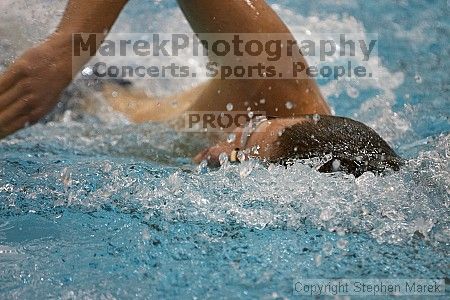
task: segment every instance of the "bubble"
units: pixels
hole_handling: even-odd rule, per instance
[[[254,114],[255,113],[251,111],[248,113],[248,116],[251,120],[253,118]]]
[[[285,103],[287,109],[290,110],[294,108],[294,104],[290,101],[287,101],[286,104]]]
[[[228,103],[226,106],[227,111],[232,111],[234,107],[232,103]]]
[[[259,103],[260,101],[260,104],[265,104],[266,103],[266,99],[262,98],[264,99],[260,99]]]

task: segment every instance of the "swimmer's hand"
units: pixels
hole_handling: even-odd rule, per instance
[[[58,101],[60,94],[71,81],[72,77],[71,54],[71,43],[59,36],[51,38],[45,42],[29,50],[15,61],[6,71],[5,73],[0,75],[0,139],[28,125],[36,122],[50,111],[51,111]]]
[[[279,137],[279,133],[287,126],[301,121],[290,119],[279,119],[261,124],[255,132],[249,137],[244,147],[242,144],[242,140],[243,128],[234,129],[232,141],[227,141],[221,142],[201,152],[194,157],[193,161],[198,164],[203,161],[207,161],[208,165],[212,167],[220,167],[220,154],[225,153],[230,161],[239,161],[240,157],[235,157],[238,156],[236,152],[241,151],[245,153],[244,157],[247,158],[249,156],[270,161],[276,159],[279,146],[277,143]]]
[[[220,155],[223,153],[227,154],[229,161],[233,150],[237,150],[236,145],[234,145],[234,143],[223,142],[204,150],[198,154],[193,158],[194,163],[199,164],[203,161],[207,161],[209,167],[219,167],[220,165]]]

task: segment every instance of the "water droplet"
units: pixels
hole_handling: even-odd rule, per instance
[[[248,113],[248,116],[251,120],[253,118],[254,114],[255,113],[251,111]]]
[[[286,104],[285,103],[287,109],[290,110],[294,108],[294,104],[290,101],[287,101]]]
[[[221,166],[225,166],[227,165],[229,160],[228,155],[228,154],[224,152],[219,155],[219,161]]]
[[[336,244],[337,248],[341,249],[342,250],[346,250],[348,246],[348,241],[344,239],[339,239],[341,240],[338,240]]]
[[[335,159],[332,164],[333,173],[334,172],[336,172],[340,170],[341,163],[340,160],[336,159]]]
[[[415,78],[416,83],[418,83],[418,84],[422,83],[422,78],[418,73],[417,75],[416,73]]]
[[[82,73],[83,76],[91,76],[93,74],[93,70],[92,68],[88,66],[89,67],[84,68],[81,73]]]
[[[234,107],[232,103],[228,103],[226,106],[227,111],[232,111]]]
[[[208,164],[207,160],[203,160],[199,165],[197,168],[198,175],[199,174],[205,174],[207,172],[207,168]]]
[[[64,168],[61,173],[60,176],[63,183],[66,189],[71,186],[72,182],[72,177],[71,179],[72,174],[71,173],[68,169],[69,168]]]
[[[321,117],[320,116],[319,114],[314,114],[313,117],[313,119],[315,123],[319,122]]]
[[[119,93],[117,91],[113,91],[112,93],[112,97],[116,98],[117,96],[118,98]]]
[[[333,249],[334,248],[332,244],[330,242],[326,242],[323,246],[322,250],[325,255],[328,256],[332,255]]]
[[[327,208],[323,209],[320,215],[320,219],[323,221],[328,221],[333,218],[333,214],[331,210]]]
[[[265,104],[266,103],[266,99],[262,98],[264,99],[260,99],[260,104]]]
[[[151,237],[147,229],[145,228],[142,232],[142,239],[146,241],[150,240]]]
[[[335,229],[337,234],[339,235],[337,236],[343,236],[347,233],[346,232],[345,228],[342,227],[338,227]]]
[[[228,135],[227,142],[229,143],[233,143],[236,139],[236,134],[232,133]]]
[[[322,263],[322,255],[319,254],[315,256],[315,263],[318,268]]]
[[[112,165],[108,162],[105,162],[103,166],[103,172],[108,173],[110,173],[112,169]]]
[[[242,163],[241,164],[239,169],[239,173],[241,178],[245,178],[249,176],[253,170],[253,165],[252,161],[246,161]]]
[[[285,131],[285,129],[281,129],[283,130],[279,130],[277,134],[278,134],[279,137],[281,137]]]
[[[355,99],[359,97],[359,90],[353,87],[348,87],[347,90],[347,95],[352,98]]]
[[[240,162],[244,162],[246,160],[246,156],[244,152],[243,151],[239,151],[237,155],[237,157]]]
[[[256,145],[252,147],[251,151],[254,155],[258,155],[259,153],[260,146],[258,145]]]

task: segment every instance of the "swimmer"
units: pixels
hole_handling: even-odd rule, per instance
[[[367,126],[349,119],[330,116],[331,112],[315,81],[309,78],[299,79],[243,79],[235,80],[213,79],[191,90],[172,97],[180,100],[181,104],[176,109],[158,105],[170,102],[152,98],[144,94],[124,88],[119,93],[119,99],[110,99],[111,106],[135,122],[158,121],[169,121],[186,112],[212,112],[223,111],[230,103],[235,111],[246,111],[250,103],[258,103],[258,109],[273,117],[253,119],[245,126],[230,129],[236,136],[233,142],[220,141],[194,158],[195,163],[206,159],[210,165],[217,165],[221,154],[225,153],[231,161],[237,161],[238,152],[270,162],[288,163],[292,160],[330,155],[331,159],[323,164],[318,170],[323,172],[344,171],[358,176],[367,171],[380,173],[387,169],[399,170],[401,160],[383,139]],[[0,136],[6,136],[22,128],[27,124],[35,123],[55,106],[61,93],[90,58],[86,56],[72,62],[72,34],[77,33],[108,32],[126,3],[126,0],[70,0],[61,22],[54,33],[44,42],[28,51],[16,60],[5,73],[0,76]],[[195,32],[211,34],[235,33],[291,35],[291,39],[295,40],[288,28],[264,0],[178,0],[178,4]],[[278,63],[286,66],[291,63],[292,57],[282,57]],[[105,85],[105,95],[109,95],[118,87]],[[307,66],[305,59],[300,55],[297,59]],[[288,101],[292,104],[288,107],[284,104]]]

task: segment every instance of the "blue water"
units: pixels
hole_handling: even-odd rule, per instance
[[[291,1],[270,2],[299,38],[307,29],[314,33],[358,30],[379,35],[380,80],[368,82],[321,82],[321,88],[336,113],[362,121],[376,129],[408,161],[401,171],[380,178],[368,173],[357,179],[343,174],[323,175],[300,163],[288,169],[272,166],[268,169],[255,162],[213,170],[201,169],[190,162],[189,155],[206,146],[206,142],[173,130],[162,124],[131,124],[99,103],[87,111],[81,103],[77,83],[72,87],[57,110],[47,120],[0,141],[0,299],[97,299],[176,298],[291,299],[293,278],[445,278],[448,283],[450,262],[449,181],[450,132],[449,115],[449,38],[448,3],[444,1]],[[0,30],[18,22],[16,35],[0,42],[6,51],[0,53],[0,60],[8,61],[27,45],[45,36],[60,15],[65,1],[43,1],[38,5],[30,1],[11,1],[5,19],[0,18]],[[184,32],[188,30],[174,1],[131,1],[115,27],[115,32]],[[154,90],[173,90],[193,82],[155,81],[147,84]],[[85,94],[95,93],[83,88]]]

